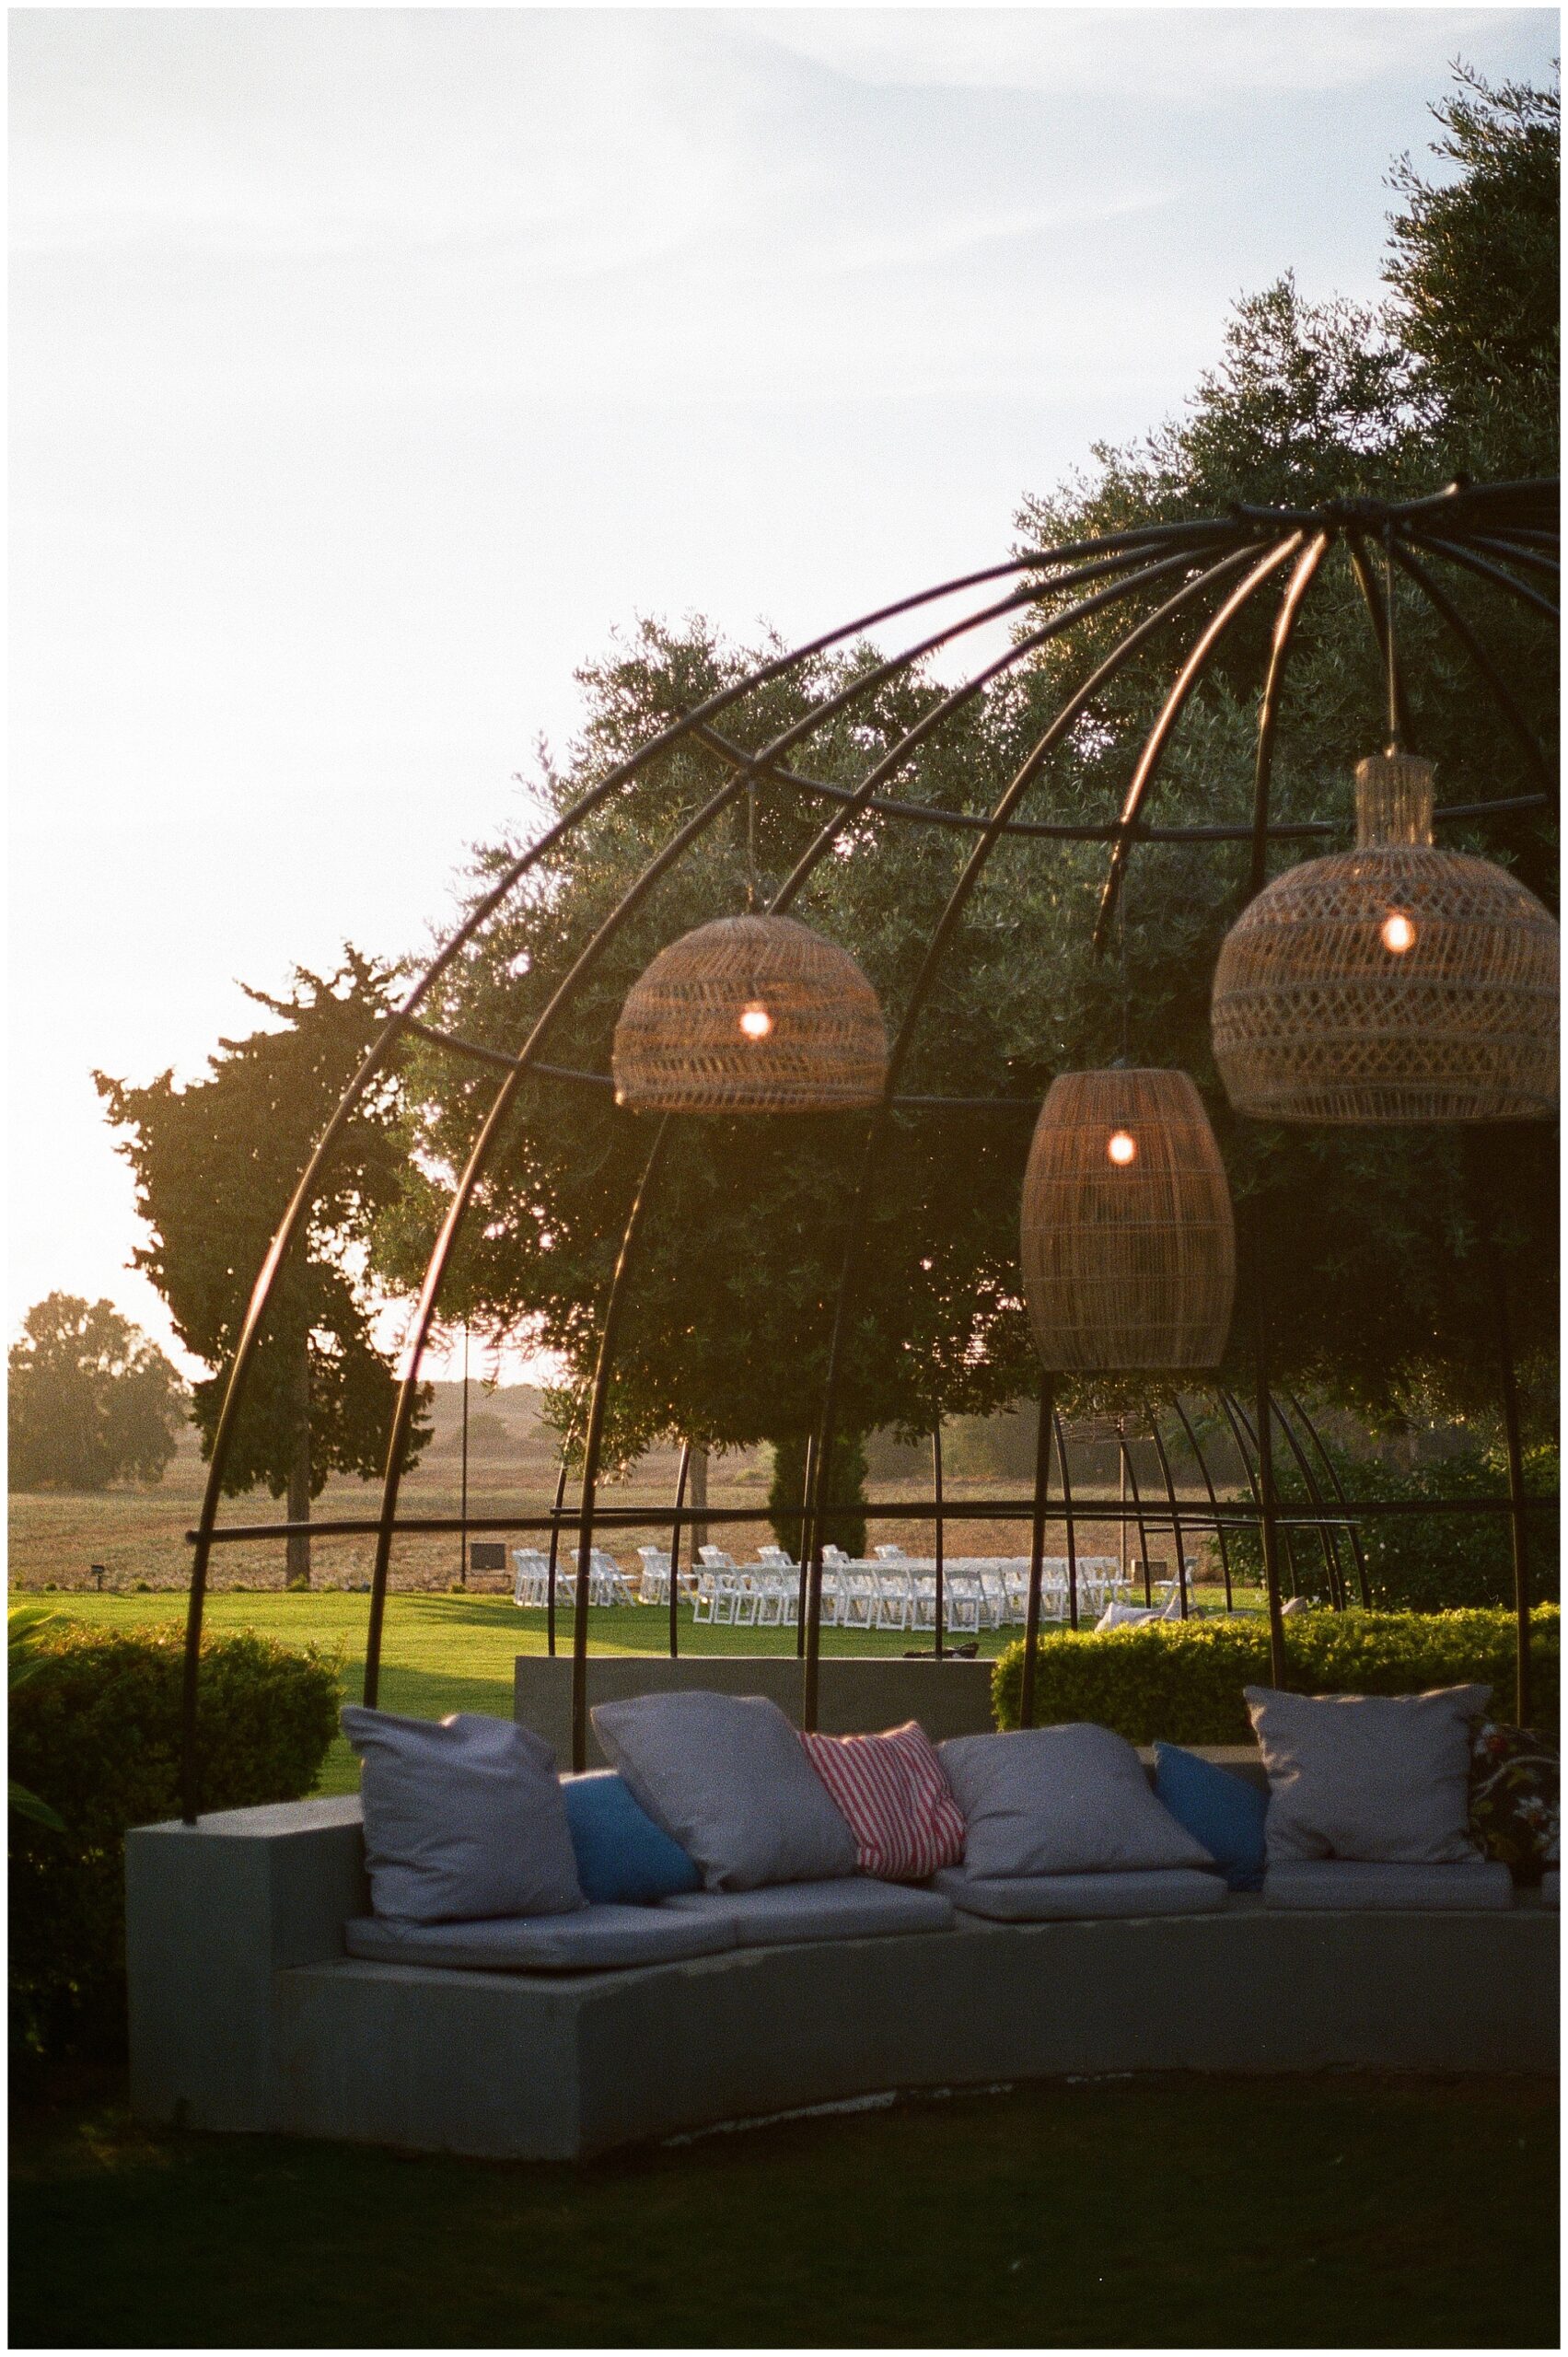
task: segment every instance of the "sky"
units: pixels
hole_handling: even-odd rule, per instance
[[[344,941],[391,957],[429,946],[447,927],[469,846],[527,825],[535,744],[567,745],[580,713],[574,672],[639,616],[703,613],[736,639],[802,638],[923,585],[1007,555],[1018,503],[1161,421],[1218,357],[1229,305],[1291,269],[1307,296],[1377,298],[1391,158],[1424,150],[1452,58],[1495,77],[1544,79],[1560,38],[1549,9],[32,9],[11,12],[11,1324],[49,1290],[110,1297],[191,1371],[156,1292],[126,1266],[140,1227],[90,1074],[196,1077],[218,1038],[257,1028],[240,982],[278,990],[294,964],[330,969]]]

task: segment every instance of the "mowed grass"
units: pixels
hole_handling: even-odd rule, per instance
[[[517,1609],[506,1596],[392,1592],[388,1600],[378,1701],[389,1711],[430,1718],[459,1711],[512,1715],[515,1657],[547,1651],[546,1615]],[[312,1644],[335,1656],[344,1700],[361,1699],[368,1597],[361,1594],[227,1591],[208,1596],[204,1624],[215,1633],[251,1630],[299,1649]],[[186,1599],[176,1592],[144,1595],[60,1593],[37,1599],[74,1620],[107,1629],[183,1628]],[[668,1613],[649,1608],[592,1610],[588,1640],[593,1653],[662,1653],[668,1650]],[[683,1654],[795,1654],[795,1630],[693,1626],[689,1608],[680,1613],[679,1646]],[[825,1655],[894,1655],[931,1638],[829,1630],[821,1637]],[[341,1736],[328,1754],[319,1789],[326,1794],[357,1790],[358,1765]],[[558,1612],[558,1650],[571,1651],[571,1618],[565,1610]],[[1006,1631],[981,1636],[982,1651],[992,1655],[1017,1632]]]
[[[580,2166],[482,2163],[307,2142],[142,2131],[116,2100],[77,2100],[20,2121],[13,2141],[10,2333],[14,2346],[64,2347],[1557,2347],[1555,2087],[1530,2080],[1453,2083],[1335,2078],[1061,2083],[923,2100],[633,2151]]]

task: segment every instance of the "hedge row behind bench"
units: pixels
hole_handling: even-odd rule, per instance
[[[1144,1624],[1104,1633],[1054,1631],[1039,1640],[1034,1715],[1037,1725],[1093,1720],[1135,1743],[1245,1744],[1252,1737],[1241,1689],[1272,1682],[1268,1624],[1258,1619]],[[1516,1643],[1513,1613],[1496,1608],[1432,1613],[1317,1610],[1286,1618],[1289,1685],[1304,1692],[1404,1693],[1474,1680],[1492,1682],[1497,1716],[1510,1720],[1514,1712]],[[1539,1729],[1556,1729],[1559,1714],[1559,1608],[1542,1605],[1532,1616],[1531,1718]],[[993,1678],[993,1712],[999,1728],[1018,1725],[1024,1646],[1019,1640],[999,1656]]]

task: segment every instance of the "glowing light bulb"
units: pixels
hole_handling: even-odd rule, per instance
[[[1124,1130],[1118,1130],[1109,1140],[1107,1147],[1108,1157],[1112,1164],[1120,1167],[1131,1165],[1136,1157],[1138,1149],[1135,1139]]]
[[[760,1040],[767,1037],[772,1028],[772,1018],[766,1006],[759,1003],[750,1003],[744,1008],[739,1017],[739,1028],[745,1037],[753,1040]]]
[[[1413,946],[1416,936],[1416,929],[1411,918],[1402,911],[1394,911],[1386,918],[1380,929],[1380,936],[1386,948],[1394,955],[1402,955]]]

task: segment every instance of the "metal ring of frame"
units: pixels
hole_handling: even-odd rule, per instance
[[[192,1549],[182,1695],[181,1803],[187,1823],[198,1817],[197,1711],[204,1600],[212,1547],[244,1537],[286,1537],[290,1524],[218,1526],[224,1478],[273,1287],[307,1220],[324,1168],[364,1093],[409,1039],[423,1039],[502,1072],[431,1253],[409,1333],[377,1518],[324,1518],[308,1526],[313,1536],[375,1531],[364,1700],[376,1702],[387,1589],[397,1531],[486,1527],[486,1520],[399,1515],[401,1466],[446,1271],[472,1198],[526,1077],[603,1088],[610,1075],[543,1062],[540,1051],[577,989],[662,876],[761,778],[834,807],[768,908],[785,911],[850,824],[863,817],[968,831],[977,839],[937,920],[890,1049],[885,1095],[871,1117],[844,1250],[820,1409],[810,1442],[801,1517],[802,1724],[816,1724],[823,1541],[850,1509],[830,1503],[835,1413],[876,1168],[894,1119],[935,1109],[1033,1116],[1034,1101],[902,1096],[897,1084],[939,968],[993,850],[1003,841],[1106,842],[1111,848],[1093,938],[1103,948],[1132,851],[1142,844],[1250,842],[1249,899],[1265,878],[1269,843],[1333,835],[1333,821],[1271,824],[1270,789],[1280,705],[1297,621],[1328,552],[1343,544],[1382,659],[1388,659],[1388,621],[1366,544],[1381,547],[1456,641],[1521,746],[1540,792],[1438,811],[1449,822],[1548,807],[1552,769],[1483,642],[1428,567],[1457,566],[1553,619],[1557,605],[1526,573],[1555,572],[1557,484],[1536,481],[1477,486],[1458,482],[1423,499],[1388,505],[1353,498],[1307,510],[1236,505],[1224,517],[1141,528],[1014,558],[883,606],[777,657],[677,717],[589,789],[511,864],[446,943],[377,1033],[302,1174],[257,1276],[231,1364]],[[726,761],[726,783],[656,853],[563,976],[518,1049],[456,1039],[419,1016],[434,988],[532,871],[663,753],[698,744]],[[1030,1723],[1045,1522],[1066,1521],[1071,1622],[1077,1625],[1075,1519],[1124,1517],[1173,1529],[1185,1609],[1184,1532],[1211,1527],[1218,1534],[1229,1602],[1225,1527],[1255,1523],[1262,1538],[1276,1678],[1283,1678],[1276,1536],[1306,1523],[1320,1533],[1331,1599],[1345,1596],[1331,1529],[1350,1535],[1363,1601],[1368,1585],[1354,1518],[1407,1509],[1408,1502],[1349,1500],[1299,1403],[1291,1404],[1336,1494],[1331,1510],[1283,1405],[1260,1383],[1270,1407],[1241,1453],[1253,1504],[1222,1505],[1187,1411],[1174,1404],[1207,1490],[1210,1508],[1178,1502],[1163,1442],[1157,1449],[1167,1504],[1073,1506],[1063,1431],[1049,1378],[1042,1383],[1035,1488],[1027,1504],[1032,1533],[1023,1721]],[[1060,707],[988,818],[924,806],[885,793],[924,741],[990,684],[1093,614],[1153,586],[1167,590]],[[1260,704],[1252,807],[1248,823],[1157,829],[1144,815],[1183,711],[1240,613],[1287,564]],[[1095,828],[1021,819],[1016,812],[1066,731],[1126,663],[1209,592],[1224,593],[1191,644],[1141,749],[1118,818]],[[828,720],[981,625],[1074,594],[940,701],[852,789],[799,773],[785,758]],[[573,1624],[575,1766],[586,1756],[589,1562],[594,1530],[648,1510],[603,1510],[595,1495],[616,1335],[644,1219],[671,1134],[663,1117],[633,1196],[602,1315],[598,1364],[578,1423],[584,1439],[580,1508],[565,1515],[565,1457],[551,1516],[490,1518],[489,1527],[552,1529],[549,1631],[554,1650],[554,1573],[563,1522],[575,1524],[578,1559]],[[886,623],[1005,582],[1006,593],[878,664],[751,753],[716,725],[753,691]],[[1520,1718],[1528,1700],[1527,1515],[1544,1501],[1526,1499],[1510,1356],[1502,1381],[1510,1471],[1506,1499],[1424,1503],[1419,1512],[1494,1511],[1510,1515],[1519,1634]],[[1315,1510],[1299,1515],[1278,1499],[1271,1468],[1276,1422]],[[684,1451],[670,1551],[690,1522],[764,1520],[767,1510],[686,1509]],[[943,1496],[937,1460],[935,1500],[898,1510],[962,1519],[966,1505]],[[1063,1512],[1048,1514],[1051,1454],[1063,1476]],[[1506,1349],[1506,1302],[1499,1298],[1499,1331]]]

